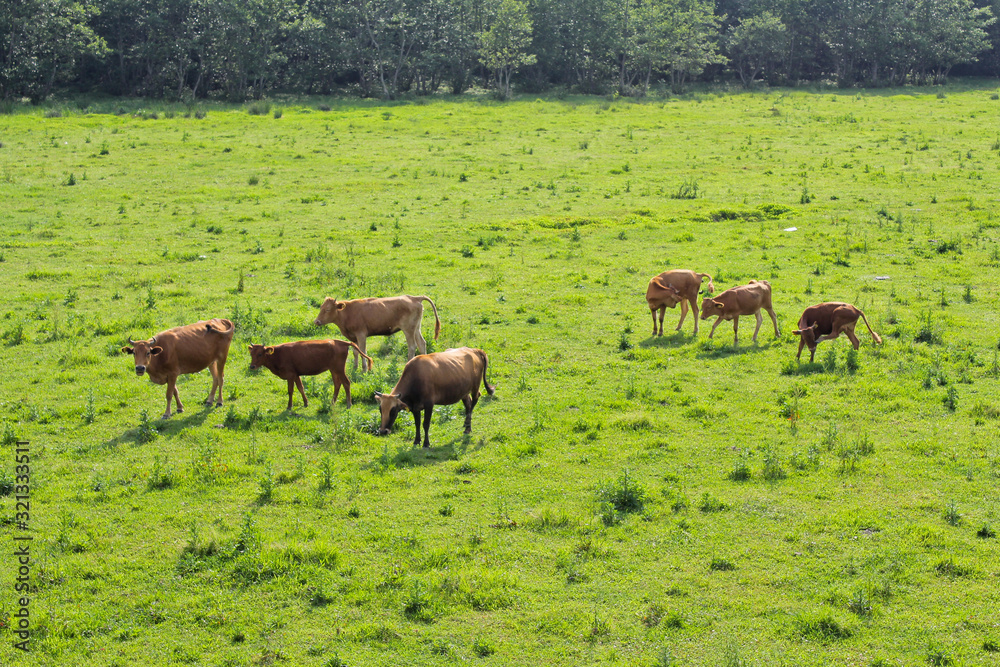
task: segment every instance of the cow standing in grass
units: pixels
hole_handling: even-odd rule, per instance
[[[408,358],[413,358],[416,348],[422,354],[426,354],[426,342],[420,331],[423,310],[422,301],[430,302],[435,316],[435,341],[440,333],[440,322],[434,302],[427,296],[400,296],[383,298],[368,298],[340,301],[334,298],[326,298],[314,323],[318,326],[334,323],[348,340],[357,344],[358,348],[354,354],[354,368],[357,369],[359,353],[366,354],[366,339],[371,336],[387,336],[399,331],[403,332],[408,346]],[[371,370],[370,360],[367,365],[362,361],[362,370]]]
[[[819,341],[836,339],[842,332],[848,337],[856,351],[861,343],[854,332],[858,318],[862,319],[877,344],[881,344],[882,340],[878,334],[872,330],[863,312],[852,304],[840,302],[826,302],[806,308],[798,323],[799,329],[792,332],[800,338],[796,359],[800,360],[803,347],[807,345],[810,351],[810,364],[814,361],[815,350]]]
[[[329,371],[335,388],[331,405],[335,404],[341,387],[345,387],[346,407],[350,408],[352,404],[350,387],[351,383],[345,372],[346,361],[348,353],[352,348],[357,352],[358,348],[355,343],[336,340],[312,340],[293,342],[270,346],[256,344],[248,346],[251,358],[250,369],[255,370],[263,366],[278,377],[287,381],[288,387],[288,401],[287,410],[292,410],[294,390],[297,386],[305,407],[308,407],[308,400],[301,381],[301,375],[310,376]],[[370,364],[373,359],[365,354],[360,354]]]
[[[216,318],[166,330],[157,334],[147,341],[134,341],[129,337],[129,346],[121,348],[123,353],[133,354],[136,374],[140,377],[146,373],[154,384],[167,384],[166,397],[166,409],[163,420],[171,417],[171,399],[176,400],[178,414],[184,410],[176,388],[176,380],[179,375],[194,373],[209,368],[213,379],[212,388],[204,404],[221,406],[223,402],[224,369],[229,349],[234,333],[234,324],[229,320]]]
[[[714,293],[714,286],[711,276],[706,273],[698,273],[688,270],[671,270],[662,273],[650,280],[647,290],[646,298],[653,320],[653,336],[663,336],[663,323],[666,307],[674,308],[679,302],[681,306],[681,317],[675,330],[679,331],[688,312],[689,303],[694,319],[694,335],[698,333],[698,298],[703,279],[708,278],[707,294]],[[659,311],[659,330],[657,330],[657,311]]]
[[[738,343],[738,328],[739,316],[756,315],[756,326],[752,340],[757,343],[757,335],[762,323],[761,309],[767,310],[772,320],[776,337],[781,337],[771,300],[771,288],[769,282],[752,280],[749,284],[733,287],[723,292],[715,298],[705,298],[702,303],[701,319],[718,316],[709,335],[710,340],[717,326],[724,320],[732,320],[734,329],[734,348]]]
[[[457,349],[450,349],[443,352],[416,356],[406,364],[398,382],[387,395],[376,391],[375,396],[380,405],[381,421],[379,435],[388,435],[400,410],[407,409],[413,413],[416,431],[414,445],[420,444],[420,418],[423,411],[424,447],[429,447],[429,429],[434,405],[449,405],[462,401],[465,408],[465,433],[471,433],[471,419],[473,410],[481,395],[479,385],[483,384],[489,395],[494,395],[496,387],[490,385],[486,379],[488,360],[486,353],[479,349],[464,347]]]

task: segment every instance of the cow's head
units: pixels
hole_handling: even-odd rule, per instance
[[[256,370],[262,366],[266,366],[270,356],[274,354],[275,350],[274,346],[266,346],[257,344],[253,344],[248,346],[251,359],[250,366],[250,370]]]
[[[327,297],[322,304],[318,315],[314,321],[315,326],[320,326],[332,323],[336,324],[339,321],[341,313],[347,305],[343,302],[338,302],[336,298]]]
[[[409,408],[397,395],[375,392],[374,396],[379,403],[381,416],[381,423],[379,431],[379,435],[388,435],[400,411]]]
[[[706,297],[702,300],[701,317],[702,320],[707,319],[713,316],[717,316],[722,314],[724,307],[723,303],[714,299]]]
[[[810,351],[814,351],[817,345],[817,339],[816,332],[818,328],[818,323],[814,323],[812,326],[793,331],[793,334],[801,337],[803,341],[808,347]]]
[[[154,357],[162,353],[163,348],[157,345],[154,337],[147,341],[134,341],[129,337],[129,346],[120,348],[124,354],[132,354],[134,358],[136,375],[140,376],[144,375],[148,367],[151,363]]]

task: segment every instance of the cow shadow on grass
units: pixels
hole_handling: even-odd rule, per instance
[[[188,408],[182,413],[174,412],[170,419],[165,420],[158,416],[148,416],[144,423],[140,416],[138,425],[125,431],[119,435],[101,443],[102,447],[112,449],[124,444],[139,446],[146,444],[161,436],[173,436],[189,428],[203,425],[210,415],[217,412],[220,408],[201,404],[196,409]]]
[[[738,347],[734,347],[731,343],[723,344],[717,344],[710,340],[705,340],[699,345],[698,350],[695,354],[696,358],[708,360],[741,356],[749,354],[757,354],[780,346],[780,341],[770,341],[766,343],[753,343],[745,344],[741,343]]]
[[[471,435],[464,434],[441,445],[434,445],[424,448],[409,441],[407,445],[400,447],[393,453],[391,444],[386,442],[383,452],[372,461],[366,468],[376,470],[383,470],[391,468],[406,468],[438,464],[447,461],[458,461],[468,452],[478,450],[485,446],[485,438],[476,439]]]
[[[681,331],[676,331],[670,335],[658,336],[651,336],[637,344],[642,348],[673,348],[683,346],[697,339],[693,334],[688,334]]]

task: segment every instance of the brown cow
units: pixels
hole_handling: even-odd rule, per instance
[[[211,406],[218,391],[216,406],[222,406],[223,399],[224,368],[228,352],[234,333],[234,325],[230,320],[217,318],[169,329],[157,334],[147,341],[133,341],[129,338],[130,347],[121,348],[122,352],[134,356],[136,375],[141,376],[146,373],[154,384],[167,384],[166,397],[166,410],[162,419],[168,419],[171,415],[171,398],[175,399],[178,413],[183,413],[183,406],[175,386],[178,375],[195,373],[209,367],[213,380],[212,389],[204,404]]]
[[[715,298],[705,298],[702,303],[701,319],[707,319],[712,316],[718,316],[709,335],[710,340],[717,326],[724,320],[732,320],[734,327],[734,348],[738,343],[738,322],[740,316],[755,315],[757,322],[753,337],[755,343],[763,320],[760,312],[762,308],[768,312],[774,325],[776,337],[780,337],[777,321],[772,306],[770,284],[766,281],[751,280],[749,284],[734,287],[724,291]]]
[[[288,410],[292,410],[294,390],[297,387],[303,399],[304,407],[308,407],[308,401],[300,377],[320,374],[326,371],[330,371],[335,388],[332,403],[336,403],[341,386],[345,388],[347,408],[351,407],[352,403],[350,388],[351,384],[345,373],[345,368],[348,352],[351,348],[358,349],[355,343],[338,340],[313,340],[286,343],[270,346],[255,344],[248,346],[251,358],[250,368],[254,370],[263,366],[288,383]],[[371,364],[372,359],[363,353],[363,357]]]
[[[663,321],[666,307],[674,308],[679,302],[681,306],[681,317],[675,330],[679,331],[687,314],[689,302],[694,318],[694,335],[698,333],[697,300],[703,279],[707,277],[709,281],[707,289],[708,294],[714,293],[714,286],[711,276],[706,273],[697,273],[687,270],[669,270],[651,279],[647,289],[646,298],[653,320],[653,336],[663,336]],[[657,309],[659,313],[659,331],[657,331]]]
[[[816,346],[822,340],[836,339],[842,332],[849,338],[855,350],[859,348],[860,342],[854,332],[857,320],[861,317],[876,343],[881,344],[882,340],[878,334],[872,330],[863,312],[852,304],[840,302],[826,302],[806,308],[798,323],[799,329],[792,332],[800,337],[797,359],[799,361],[804,344],[809,346],[810,352],[810,364],[814,361]]]
[[[356,343],[361,354],[366,352],[366,339],[370,336],[387,336],[402,330],[408,346],[408,358],[413,358],[416,347],[422,354],[426,354],[426,343],[420,331],[423,310],[422,301],[430,302],[435,315],[435,341],[440,331],[440,322],[434,302],[427,296],[400,296],[384,298],[367,298],[342,301],[327,296],[314,323],[318,326],[334,323],[349,341]],[[358,364],[358,351],[354,352],[354,369]],[[366,367],[362,360],[362,370],[371,370],[371,363]]]
[[[380,405],[381,419],[380,435],[387,435],[401,409],[409,409],[413,414],[416,430],[414,445],[420,443],[420,415],[423,410],[424,448],[429,447],[429,429],[434,405],[447,405],[462,401],[465,408],[465,433],[471,433],[471,422],[472,412],[480,397],[479,382],[484,385],[489,395],[494,395],[496,389],[485,380],[488,363],[487,355],[480,349],[464,347],[442,352],[416,356],[407,363],[398,382],[389,394],[374,393]]]

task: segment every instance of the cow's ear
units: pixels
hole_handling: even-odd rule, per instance
[[[249,345],[248,347],[248,351],[253,352],[253,345]]]
[[[133,354],[135,350],[131,347],[122,347],[120,352],[127,354]]]
[[[340,311],[346,308],[346,304],[342,302],[338,303],[336,303],[336,310]]]
[[[802,332],[801,330],[795,330],[791,332],[793,333],[793,335],[799,336],[803,333]]]
[[[150,353],[153,355],[159,355],[163,350],[163,348],[159,346],[155,346],[150,349]]]
[[[713,300],[713,304],[715,308],[719,309],[723,309],[724,305],[720,302]]]
[[[273,355],[275,351],[275,350],[274,346],[269,346],[265,347],[265,353],[268,355]]]
[[[381,398],[383,395],[381,392],[377,391],[374,392],[374,397],[377,399]]]

